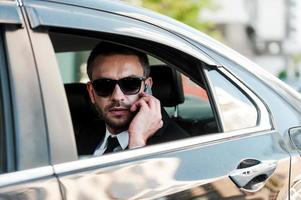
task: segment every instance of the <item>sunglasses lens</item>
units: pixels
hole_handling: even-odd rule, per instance
[[[105,97],[111,95],[115,87],[116,82],[115,80],[107,79],[97,79],[92,82],[93,87],[98,96],[102,96]]]
[[[140,90],[141,86],[141,82],[143,79],[144,78],[134,77],[127,77],[119,80],[106,79],[104,78],[100,79],[97,79],[92,82],[93,87],[97,95],[100,96],[104,97],[108,96],[112,94],[115,88],[117,82],[122,91],[125,95],[130,95],[137,94]]]
[[[124,94],[127,95],[137,94],[140,90],[141,86],[141,79],[137,77],[126,77],[128,78],[124,78],[120,80],[119,81],[119,85]]]

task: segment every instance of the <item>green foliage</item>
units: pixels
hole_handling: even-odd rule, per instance
[[[215,37],[218,34],[214,30],[214,24],[207,22],[202,22],[199,17],[200,14],[204,8],[210,9],[214,9],[216,8],[213,4],[211,0],[140,0],[140,4],[144,7],[155,11],[160,13],[171,17],[186,24]]]
[[[285,80],[287,77],[287,71],[286,70],[282,70],[278,75],[278,78],[282,80]]]

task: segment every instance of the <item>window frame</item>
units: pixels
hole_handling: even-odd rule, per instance
[[[253,92],[250,88],[240,81],[239,79],[223,66],[217,66],[219,67],[211,68],[204,68],[204,73],[206,77],[208,84],[207,86],[211,88],[207,90],[210,91],[210,98],[212,98],[215,103],[216,109],[219,114],[221,122],[222,127],[222,132],[234,132],[242,130],[246,130],[252,132],[260,131],[269,130],[273,129],[273,125],[271,122],[271,117],[269,111],[264,103],[257,94]],[[226,79],[246,97],[253,104],[256,109],[258,118],[257,119],[256,126],[252,127],[248,127],[240,129],[227,131],[224,130],[225,123],[222,117],[222,111],[219,104],[218,103],[217,98],[217,94],[216,94],[214,89],[214,85],[210,79],[209,71],[211,70],[215,70],[216,71],[222,76]]]
[[[203,52],[179,36],[161,28],[151,24],[133,18],[120,15],[95,9],[88,9],[80,6],[76,6],[53,2],[37,1],[25,1],[24,5],[30,28],[29,33],[32,40],[33,50],[35,54],[38,69],[41,82],[41,87],[43,91],[43,97],[44,101],[49,101],[48,98],[54,95],[55,91],[45,91],[44,88],[49,87],[45,76],[43,72],[45,69],[49,70],[48,74],[59,74],[58,67],[54,53],[47,48],[52,46],[49,36],[46,32],[50,29],[69,33],[72,32],[78,34],[82,32],[92,35],[101,34],[108,37],[112,34],[121,36],[115,39],[123,42],[134,43],[133,38],[142,40],[146,38],[151,41],[155,41],[175,48],[180,48],[183,52],[187,52],[199,59],[205,61],[210,64],[215,64],[215,62]],[[62,121],[66,124],[67,128],[60,127],[59,123],[54,123],[50,120],[55,117],[55,112],[47,102],[44,103],[46,117],[48,122],[47,127],[48,131],[49,147],[51,163],[58,163],[71,161],[76,159],[77,155],[75,145],[74,137],[67,99],[56,99],[56,103],[60,106],[61,111],[68,109],[60,118],[61,120],[55,119],[52,121]],[[71,142],[68,149],[64,144],[62,139],[57,139],[64,133],[65,140],[69,138]],[[65,96],[63,85],[58,86],[56,82],[56,92],[59,92],[61,96]],[[70,152],[64,151],[64,155],[58,150],[64,147]],[[61,81],[61,76],[51,77],[51,78]],[[57,66],[57,70],[49,69],[54,66]],[[119,39],[127,36],[127,41]],[[43,61],[48,57],[48,63]],[[155,48],[155,44],[149,47]],[[42,43],[45,47],[40,47]],[[169,51],[169,56],[173,56]]]
[[[247,128],[243,130],[241,130],[229,131],[232,133],[226,132],[225,134],[221,133],[217,133],[217,134],[221,134],[220,137],[213,133],[214,136],[211,138],[217,138],[221,139],[222,137],[226,137],[226,138],[235,136],[239,133],[245,134],[246,133],[261,131],[266,130],[270,130],[270,128],[261,128],[257,127],[253,128]],[[228,72],[224,69],[219,68],[222,72],[224,76],[225,76],[232,81],[230,82],[235,82],[235,84],[239,85],[239,90],[243,90],[242,88],[246,89],[249,91],[242,91],[242,93],[248,93],[247,97],[253,101],[253,97],[255,97],[255,95],[250,91],[245,86],[234,77],[232,77],[230,72]],[[198,63],[195,63],[195,68],[199,70],[200,68],[200,74],[199,76],[204,76],[206,79],[205,73],[207,72],[201,72],[203,70],[207,67],[211,68],[217,66],[211,66],[207,65],[200,60],[198,60]],[[210,98],[210,92],[211,86],[207,86],[210,85],[208,81],[204,80],[203,81],[208,84],[204,86],[207,90],[208,96],[210,100],[215,103],[215,96],[214,99]],[[117,39],[116,41],[115,35],[111,33],[111,36],[106,35],[104,38],[107,40],[111,39],[115,42],[119,42],[123,40]],[[165,63],[166,62],[172,66],[179,65],[177,62],[178,59],[174,59],[172,64],[167,60],[162,59]],[[213,112],[216,108],[218,114],[219,112],[217,106],[212,105],[212,102],[211,104]],[[158,54],[154,56],[154,53],[150,52],[145,52],[150,54],[150,55],[158,58]],[[131,46],[137,47],[138,40],[142,40],[136,38],[136,43],[137,44]],[[200,136],[196,136],[196,138],[203,137],[207,138],[206,137],[209,135],[204,135]],[[99,38],[98,39],[102,38],[103,39],[100,35],[102,34],[100,32],[97,37],[95,36],[95,38]],[[74,34],[73,30],[70,30],[70,34]],[[221,124],[216,120],[217,126]],[[124,40],[127,36],[121,36]],[[132,44],[130,42],[126,44],[128,45]],[[80,32],[76,31],[79,35],[80,35]],[[92,35],[96,35],[93,31]],[[60,31],[56,29],[55,29],[55,31]],[[178,149],[181,146],[177,146]],[[131,40],[135,40],[135,39],[132,38]],[[173,141],[176,142],[181,142],[179,141]],[[255,103],[257,104],[255,105],[259,104],[261,103]],[[172,48],[174,47],[170,47],[168,48]],[[191,78],[191,74],[189,77]],[[212,137],[208,137],[208,139],[210,138]],[[87,159],[91,159],[93,158],[89,158]],[[112,39],[115,38],[115,40]],[[207,141],[206,138],[205,141]],[[228,77],[230,76],[231,78]]]
[[[203,76],[202,72],[199,70],[198,66],[204,65],[203,61],[196,58],[184,52],[172,47],[168,46],[168,47],[163,44],[157,43],[157,44],[153,41],[146,40],[144,39],[121,35],[114,33],[109,34],[97,33],[93,31],[84,31],[86,30],[81,31],[65,28],[66,29],[57,28],[53,28],[49,27],[45,33],[49,32],[48,33],[50,43],[52,38],[49,35],[50,32],[55,33],[62,33],[79,36],[80,37],[84,36],[93,38],[96,40],[104,40],[109,41],[123,45],[130,46],[134,48],[138,49],[153,57],[158,59],[163,62],[169,66],[174,68],[188,77],[198,85],[199,87],[206,88],[204,83]],[[160,51],[160,49],[165,46],[166,51],[168,48],[169,50],[174,49],[174,52],[165,54],[165,53]],[[215,107],[211,106],[212,111],[215,119],[214,110]],[[190,67],[180,67],[178,66],[192,66]],[[218,122],[219,121],[215,120],[218,128]],[[193,68],[193,71],[188,72]],[[203,83],[203,86],[198,84]],[[181,58],[180,53],[182,56]],[[220,132],[220,130],[217,131]]]
[[[12,172],[16,170],[16,163],[14,130],[12,102],[10,87],[8,67],[8,63],[6,58],[5,35],[5,27],[8,25],[20,25],[22,24],[20,11],[17,7],[15,2],[5,1],[1,1],[0,4],[0,59],[0,115],[2,115],[0,119],[0,128],[2,133],[0,140],[1,140],[0,149],[1,158],[0,164],[3,169],[2,173]]]
[[[0,83],[0,96],[1,100],[0,105],[0,115],[2,115],[0,125],[1,131],[3,135],[1,137],[2,141],[1,142],[1,156],[1,168],[3,165],[3,173],[15,171],[16,166],[15,165],[15,155],[14,132],[14,128],[12,112],[11,97],[9,80],[8,76],[7,63],[5,54],[5,50],[3,36],[3,31],[4,31],[2,26],[0,26]]]

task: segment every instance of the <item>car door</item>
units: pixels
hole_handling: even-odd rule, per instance
[[[61,199],[60,189],[52,167],[49,163],[47,140],[43,106],[42,108],[41,94],[33,56],[27,31],[22,16],[21,10],[17,6],[15,2],[7,1],[0,1],[0,65],[1,105],[0,142],[1,144],[0,199]]]
[[[288,87],[283,83],[272,75],[269,74],[253,63],[243,58],[234,56],[238,54],[234,52],[227,52],[224,50],[217,52],[216,49],[209,49],[202,45],[196,44],[202,49],[209,53],[211,57],[215,58],[218,62],[234,74],[239,77],[242,82],[252,86],[252,90],[259,94],[261,98],[263,98],[268,106],[273,117],[273,120],[279,133],[291,156],[290,181],[290,195],[292,199],[298,199],[300,196],[300,167],[301,163],[299,138],[301,118],[300,103],[300,94]],[[238,58],[234,61],[232,58]]]
[[[263,101],[251,90],[234,76],[222,67],[214,60],[182,38],[156,26],[117,14],[101,11],[101,3],[95,3],[92,10],[83,6],[63,4],[43,1],[25,1],[24,5],[30,23],[32,43],[38,65],[42,87],[45,110],[50,112],[47,118],[51,162],[60,181],[60,186],[65,199],[196,199],[200,198],[213,199],[288,199],[290,157],[282,139],[272,123],[273,119]],[[60,78],[59,71],[49,35],[53,31],[63,34],[76,35],[80,37],[99,37],[132,46],[150,53],[176,66],[184,63],[192,65],[181,68],[191,79],[200,80],[195,76],[200,76],[206,87],[219,131],[209,135],[203,135],[181,140],[98,157],[92,157],[77,160],[76,152],[66,97],[63,93],[63,84]],[[55,84],[56,90],[45,90],[51,82]],[[50,99],[54,96],[59,109],[55,109]],[[244,117],[248,119],[246,123],[238,120]],[[51,71],[51,81],[49,79],[48,71]],[[64,123],[59,123],[57,119],[62,119]],[[237,104],[242,109],[235,109]]]

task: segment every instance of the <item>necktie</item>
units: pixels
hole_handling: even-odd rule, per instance
[[[104,153],[105,154],[113,152],[115,148],[119,146],[119,143],[117,137],[115,137],[109,136],[107,140],[107,147]]]

